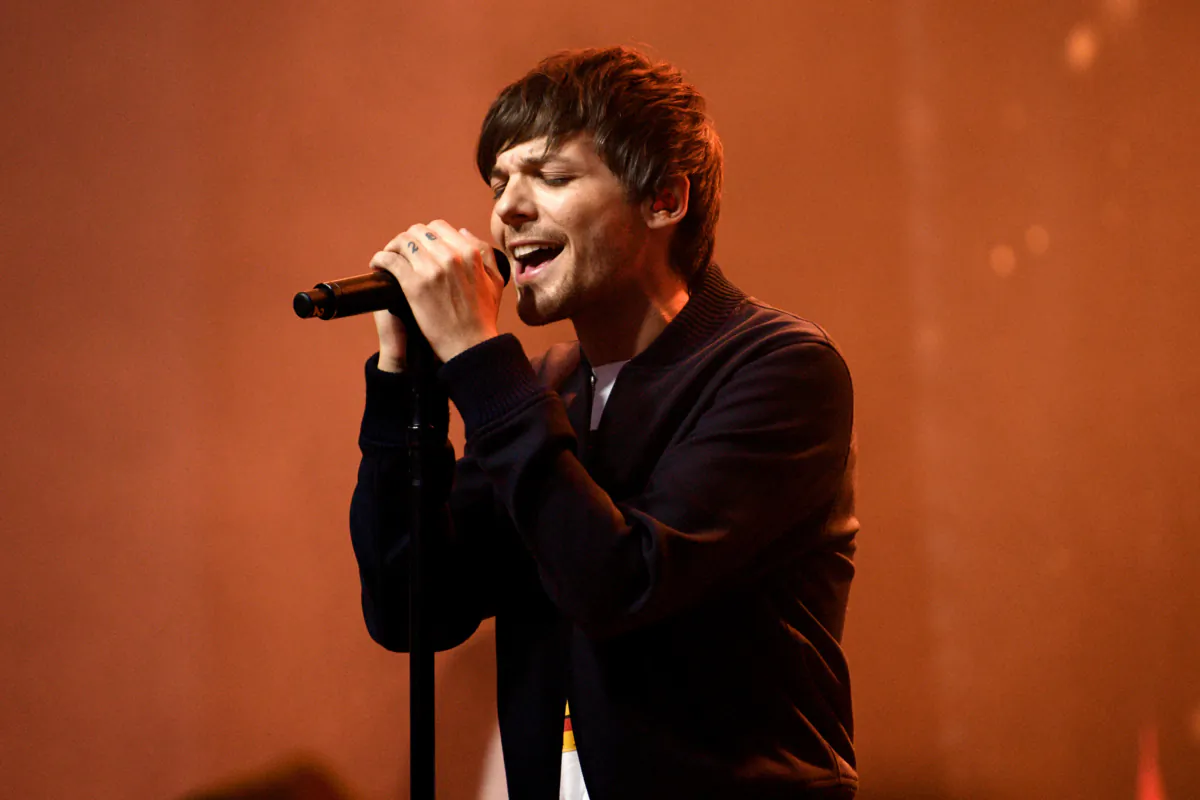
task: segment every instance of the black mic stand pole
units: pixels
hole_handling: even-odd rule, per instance
[[[325,320],[368,312],[383,307],[379,301],[396,303],[388,309],[403,322],[406,334],[406,372],[411,375],[412,411],[406,433],[409,482],[409,540],[410,554],[409,606],[410,703],[410,800],[435,800],[435,774],[434,657],[426,602],[424,557],[426,522],[439,513],[436,465],[448,432],[448,398],[437,382],[438,359],[417,324],[409,306],[393,276],[385,272],[377,271],[316,285],[313,290],[294,295],[293,310],[300,318],[318,317]],[[506,285],[512,272],[504,252],[493,249],[497,267]]]
[[[406,302],[402,307],[391,311],[403,320],[406,332],[406,370],[411,375],[412,407],[406,434],[408,465],[410,574],[409,581],[410,728],[410,800],[435,800],[435,747],[434,654],[429,632],[429,610],[426,606],[426,571],[424,563],[427,523],[436,513],[436,461],[445,443],[448,399],[437,383],[436,372],[440,362],[417,325]]]

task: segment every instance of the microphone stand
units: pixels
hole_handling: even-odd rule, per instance
[[[412,377],[411,415],[406,432],[408,467],[410,573],[409,580],[410,730],[410,800],[433,800],[435,796],[435,746],[434,655],[429,630],[429,612],[426,606],[425,542],[428,522],[436,513],[436,461],[445,442],[448,399],[437,383],[436,371],[440,363],[418,325],[406,303],[391,312],[403,320],[406,331],[406,370]]]
[[[294,295],[293,310],[300,318],[318,317],[325,320],[369,312],[394,303],[388,310],[403,321],[406,334],[406,371],[411,377],[411,415],[407,428],[410,571],[409,586],[410,723],[410,800],[434,800],[435,792],[434,658],[426,600],[424,558],[426,525],[437,513],[436,463],[448,434],[448,398],[435,379],[439,361],[419,327],[395,279],[386,272],[376,271],[320,284],[308,291]],[[496,265],[506,284],[512,272],[504,252],[493,248]]]

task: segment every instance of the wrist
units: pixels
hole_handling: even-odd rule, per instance
[[[440,359],[445,363],[464,352],[499,335],[498,331],[493,329],[474,332],[476,333],[446,344],[442,351],[438,353]]]
[[[383,372],[394,373],[400,373],[405,371],[406,365],[406,360],[403,353],[393,353],[381,348],[378,361],[378,369]]]

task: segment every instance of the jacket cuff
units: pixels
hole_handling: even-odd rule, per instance
[[[379,353],[374,353],[365,364],[366,402],[360,433],[360,444],[369,444],[389,446],[405,446],[407,427],[411,416],[412,400],[412,378],[406,373],[393,373],[381,371],[378,367]]]
[[[474,346],[454,357],[440,369],[439,376],[463,419],[466,439],[470,439],[478,430],[542,395],[544,391],[518,339],[513,334],[503,334]]]

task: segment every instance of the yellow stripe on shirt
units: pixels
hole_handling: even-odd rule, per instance
[[[565,706],[564,721],[563,744],[563,752],[572,752],[576,750],[575,739],[571,722],[569,705],[569,701]]]

